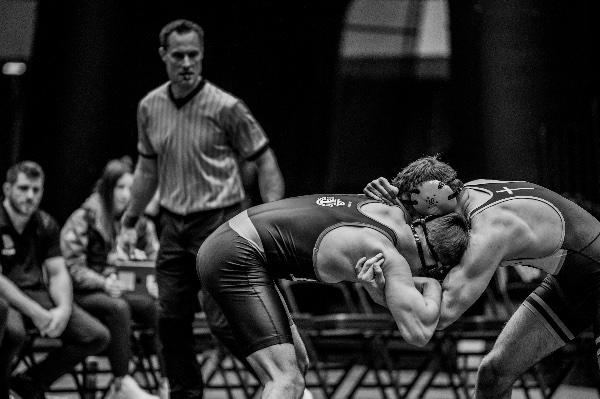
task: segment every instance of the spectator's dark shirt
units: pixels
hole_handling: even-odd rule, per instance
[[[22,289],[39,289],[45,286],[44,279],[43,264],[46,259],[54,257],[61,256],[60,243],[60,230],[58,225],[52,217],[41,210],[34,213],[21,234],[16,231],[3,205],[0,205],[0,257],[1,273],[7,277]]]

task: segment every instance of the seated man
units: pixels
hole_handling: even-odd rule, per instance
[[[411,344],[424,345],[431,337],[438,322],[441,287],[435,279],[421,277],[413,279],[412,274],[423,267],[424,271],[437,274],[459,260],[468,243],[468,232],[465,220],[459,214],[451,214],[428,221],[418,221],[413,225],[406,224],[406,211],[400,207],[391,207],[358,195],[310,195],[286,199],[250,208],[219,227],[204,243],[198,252],[197,269],[206,295],[205,308],[210,322],[222,310],[230,326],[232,337],[228,338],[227,330],[211,324],[214,333],[239,357],[246,359],[264,386],[263,398],[300,398],[304,389],[303,374],[307,365],[306,352],[275,287],[275,279],[309,279],[332,283],[357,280],[354,266],[359,259],[381,253],[386,261],[371,263],[381,268],[385,282],[385,294],[374,299],[388,307],[403,337]]]
[[[600,222],[577,204],[541,186],[522,181],[475,180],[462,185],[453,168],[435,157],[425,157],[410,164],[399,173],[391,184],[383,178],[376,179],[365,188],[366,194],[390,202],[403,202],[419,215],[461,211],[468,215],[471,226],[471,239],[464,256],[457,267],[450,271],[443,283],[443,296],[439,328],[443,328],[455,321],[471,306],[484,291],[499,266],[520,265],[535,267],[547,273],[547,277],[510,318],[491,351],[483,360],[478,370],[476,398],[510,398],[514,381],[538,361],[563,346],[586,328],[593,325],[597,345],[600,346],[600,328],[598,314],[600,299]]]
[[[97,353],[105,348],[110,338],[108,330],[97,320],[72,303],[72,292],[71,281],[60,251],[58,225],[50,215],[38,209],[43,191],[44,174],[40,166],[32,161],[24,161],[12,166],[8,171],[3,185],[4,199],[0,208],[0,228],[1,242],[0,263],[2,270],[0,277],[0,295],[10,306],[0,353],[2,378],[7,379],[13,360],[25,338],[27,328],[36,328],[41,335],[61,339],[64,345],[11,381],[11,388],[25,399],[43,397],[43,392],[59,377],[68,372],[86,357]]]

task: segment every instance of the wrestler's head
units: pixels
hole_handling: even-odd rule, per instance
[[[464,185],[457,177],[457,172],[448,164],[439,160],[437,155],[421,158],[411,163],[399,172],[397,176],[392,180],[392,184],[400,190],[398,196],[412,214],[421,216],[445,214],[457,210],[457,198]]]
[[[429,277],[442,281],[450,270],[459,263],[469,243],[469,224],[467,219],[460,213],[453,212],[448,214],[440,216],[428,216],[422,219],[415,220],[411,225],[411,227],[421,264],[421,268],[418,274],[422,276]]]

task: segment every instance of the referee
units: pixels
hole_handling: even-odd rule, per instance
[[[245,197],[237,159],[253,162],[256,166],[261,197],[266,202],[281,199],[284,194],[284,182],[275,157],[265,133],[242,101],[201,77],[204,46],[203,29],[189,20],[176,20],[165,25],[159,35],[160,44],[159,53],[165,65],[169,81],[149,92],[140,102],[138,108],[138,159],[134,176],[131,202],[122,219],[124,228],[120,236],[121,245],[125,247],[134,235],[134,226],[158,187],[160,207],[158,218],[161,229],[159,250],[156,269],[159,292],[159,314],[158,331],[162,346],[171,399],[202,398],[203,382],[194,350],[192,324],[197,307],[200,284],[195,271],[195,258],[200,245],[213,230],[240,211]]]

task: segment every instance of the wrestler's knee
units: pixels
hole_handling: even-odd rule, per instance
[[[508,389],[516,378],[513,374],[514,373],[503,359],[502,352],[495,350],[493,350],[485,356],[479,366],[477,374],[477,382],[478,390],[485,391],[495,391],[500,392]]]
[[[300,373],[298,369],[290,368],[282,373],[280,377],[279,383],[283,388],[283,390],[294,393],[294,397],[301,398],[305,388],[305,383],[304,376]]]
[[[265,397],[279,397],[277,393],[285,393],[285,397],[294,398],[302,398],[305,391],[305,383],[304,376],[297,367],[286,367],[281,369],[276,373],[269,373],[263,374],[259,373],[259,377],[265,388],[265,392],[271,393]]]
[[[265,388],[266,393],[265,397],[284,397],[284,396],[276,396],[285,393],[285,397],[293,398],[301,398],[305,387],[304,375],[299,368],[299,363],[293,346],[289,344],[278,344],[256,351],[247,358],[253,370],[255,370],[258,376]]]
[[[297,339],[295,334],[294,347],[297,361],[297,365],[302,375],[305,376],[309,368],[310,362],[306,348],[304,344],[299,335],[297,335]]]
[[[302,375],[305,376],[308,371],[308,369],[310,365],[310,361],[307,354],[305,353],[297,357],[298,367]]]

